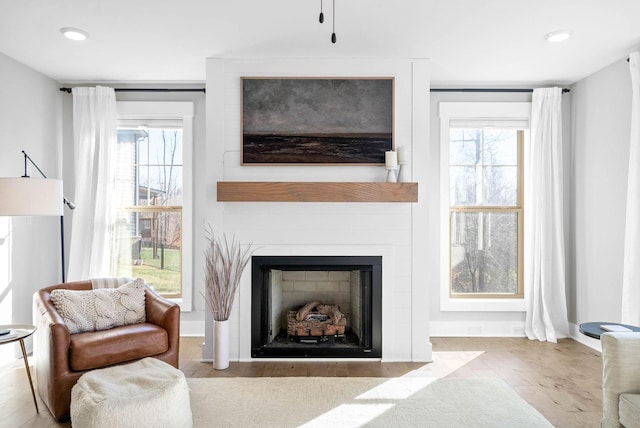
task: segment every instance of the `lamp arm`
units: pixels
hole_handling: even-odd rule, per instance
[[[25,172],[23,176],[24,177],[29,177],[27,170],[27,160],[35,167],[42,176],[42,177],[46,179],[47,177],[34,161],[29,157],[27,153],[23,150],[22,152],[24,156],[25,160],[24,159],[25,167]]]
[[[24,156],[24,173],[23,177],[29,177],[27,169],[27,160],[34,166],[41,175],[42,177],[46,179],[47,177],[34,161],[32,160],[24,150],[22,150],[22,152]],[[71,210],[75,209],[75,204],[67,199],[67,198],[63,196],[63,203],[68,206]]]

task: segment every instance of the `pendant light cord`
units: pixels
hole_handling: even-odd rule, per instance
[[[332,18],[333,22],[333,30],[331,38],[332,43],[334,43],[335,45],[337,38],[336,40],[335,27],[335,0],[333,0],[333,14]]]
[[[332,29],[331,42],[335,44],[337,40],[335,32],[335,0],[332,0],[333,13],[332,18]],[[323,5],[323,0],[320,0],[320,6],[319,23],[323,24],[324,20]]]

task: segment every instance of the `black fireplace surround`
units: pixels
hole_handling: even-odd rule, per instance
[[[256,358],[381,358],[382,350],[382,257],[378,256],[252,256],[252,282],[251,357]],[[281,327],[271,325],[271,270],[286,271],[359,271],[359,284],[351,285],[360,287],[360,333],[354,343],[348,343],[328,341],[321,343],[306,343],[282,338],[278,344],[271,340],[272,329]]]

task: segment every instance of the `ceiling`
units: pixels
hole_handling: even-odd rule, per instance
[[[204,82],[206,58],[420,58],[431,59],[431,85],[495,85],[570,84],[626,56],[631,51],[640,47],[640,0],[335,0],[337,44],[331,44],[332,0],[110,0],[4,0],[0,9],[0,52],[52,78],[65,83],[100,82]],[[69,26],[81,28],[91,35],[85,42],[74,42],[63,38],[58,29]],[[574,35],[565,42],[553,44],[543,39],[546,33],[561,29],[572,29]],[[324,9],[325,24],[318,23],[321,1]]]

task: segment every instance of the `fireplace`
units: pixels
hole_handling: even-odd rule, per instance
[[[382,358],[382,257],[376,256],[252,256],[251,342],[251,357],[256,358]]]

